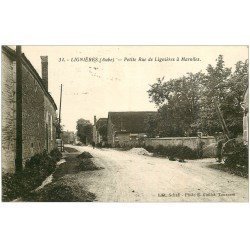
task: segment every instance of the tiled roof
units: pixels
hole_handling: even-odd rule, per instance
[[[154,116],[158,113],[154,111],[137,111],[133,112],[109,112],[108,119],[111,119],[111,121],[114,126],[114,130],[117,132],[138,133],[142,133],[146,132],[145,129],[145,123],[148,117],[153,116]]]
[[[103,126],[103,125],[107,123],[108,118],[99,118],[97,122],[96,121],[96,125],[97,129],[98,129]]]

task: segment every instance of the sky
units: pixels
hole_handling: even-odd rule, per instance
[[[206,72],[206,68],[208,64],[215,65],[217,56],[223,54],[226,67],[234,67],[236,62],[248,60],[248,46],[22,46],[22,50],[41,76],[41,61],[40,56],[48,55],[49,69],[49,90],[59,109],[60,95],[60,85],[63,84],[62,101],[62,122],[65,130],[76,131],[76,121],[81,118],[89,120],[93,123],[93,118],[96,114],[97,118],[107,117],[109,111],[156,111],[157,107],[149,99],[147,91],[150,89],[150,84],[155,83],[157,78],[162,77],[166,80],[183,76],[188,72],[195,73],[199,71]],[[159,58],[163,58],[166,60],[160,62]],[[191,61],[187,58],[196,59]],[[185,60],[181,59],[185,56]],[[97,61],[90,61],[92,59]]]

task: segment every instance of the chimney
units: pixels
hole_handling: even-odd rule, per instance
[[[42,77],[43,83],[45,87],[45,88],[48,92],[48,56],[41,56],[42,73]]]
[[[96,125],[96,120],[97,120],[95,115],[94,118],[94,125]]]

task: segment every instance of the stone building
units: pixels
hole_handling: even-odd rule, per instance
[[[140,111],[136,112],[108,112],[108,123],[107,136],[108,142],[112,147],[121,146],[129,146],[138,144],[140,140],[146,137],[145,123],[148,118],[149,117],[157,114],[157,112],[151,111]]]
[[[103,126],[107,125],[107,120],[109,119],[105,118],[99,118],[97,121],[96,116],[94,116],[93,134],[93,142],[94,140],[95,144],[105,142],[106,140],[106,138],[102,138],[104,137],[100,134],[100,130]]]
[[[7,46],[2,46],[2,168],[4,172],[15,172],[16,153],[17,147],[16,142],[17,138],[16,133],[17,115],[16,117],[17,87],[17,78],[21,79],[22,91],[21,90],[22,103],[21,107],[22,127],[22,161],[24,166],[25,161],[35,154],[40,153],[46,150],[49,152],[56,147],[56,130],[55,126],[56,118],[56,113],[57,107],[52,97],[48,91],[48,56],[41,56],[42,72],[42,79],[39,75],[25,55],[21,54],[20,60],[21,64],[21,71],[17,71],[17,55],[16,51]]]

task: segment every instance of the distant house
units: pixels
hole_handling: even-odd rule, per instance
[[[244,109],[243,124],[243,140],[245,145],[248,145],[248,127],[249,111],[249,94],[248,87],[247,89],[244,96],[244,101],[243,105]]]
[[[145,129],[146,129],[145,123],[148,118],[157,114],[157,112],[151,111],[137,111],[133,112],[109,112],[108,117],[108,127],[107,134],[108,144],[112,145],[112,147],[119,146],[136,145],[140,139],[146,137],[146,133]]]
[[[41,56],[42,76],[41,78],[31,63],[23,53],[19,55],[16,51],[7,46],[2,46],[2,168],[4,172],[15,172],[17,166],[24,165],[25,161],[37,153],[41,153],[45,150],[49,152],[56,147],[56,127],[55,127],[57,107],[52,97],[48,91],[48,56]],[[17,94],[17,85],[22,87]],[[16,144],[18,135],[21,142]],[[19,116],[17,116],[17,104],[19,108],[18,111]],[[20,129],[17,134],[17,124]],[[17,158],[19,159],[17,165]]]
[[[107,125],[107,120],[109,119],[105,118],[99,118],[97,121],[96,116],[94,116],[93,134],[93,142],[94,140],[95,144],[100,143],[106,141],[106,138],[102,138],[104,137],[100,134],[100,130],[102,127]]]

